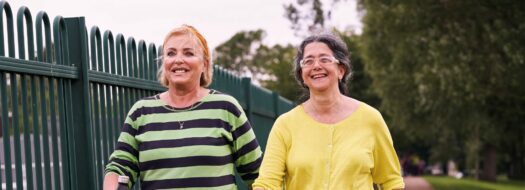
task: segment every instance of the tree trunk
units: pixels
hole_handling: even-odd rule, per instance
[[[525,164],[524,158],[520,158],[523,160],[516,160],[510,164],[509,174],[508,175],[509,179],[518,180],[524,180],[525,178]]]
[[[515,146],[514,144],[513,150],[511,152],[511,158],[512,158],[510,163],[508,175],[509,179],[521,180],[525,180],[525,159],[523,151],[523,146],[521,146],[518,142]]]
[[[483,157],[482,172],[480,176],[481,181],[482,180],[489,181],[496,181],[497,173],[497,153],[496,149],[492,146],[488,145],[489,146],[485,146],[485,148],[483,151]]]

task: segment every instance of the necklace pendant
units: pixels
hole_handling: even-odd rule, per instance
[[[184,125],[183,127],[183,124],[180,124],[180,129],[183,129]]]

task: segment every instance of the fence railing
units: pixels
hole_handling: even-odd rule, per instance
[[[96,25],[88,31],[83,17],[65,18],[57,16],[52,23],[45,12],[39,12],[33,21],[31,13],[27,7],[18,8],[16,19],[16,29],[11,8],[6,1],[0,1],[0,8],[0,158],[0,179],[3,189],[101,189],[104,168],[114,147],[126,113],[134,102],[142,97],[153,95],[165,90],[156,80],[156,72],[159,66],[157,59],[161,48],[152,43],[148,44],[142,40],[137,42],[133,37],[126,38],[121,34],[114,35],[110,30],[102,32]],[[214,66],[214,81],[210,87],[229,94],[237,98],[245,110],[254,127],[258,140],[263,148],[266,144],[267,136],[276,117],[292,108],[293,104],[272,91],[253,85],[249,78],[239,78],[220,68]],[[239,183],[241,189],[246,188]]]

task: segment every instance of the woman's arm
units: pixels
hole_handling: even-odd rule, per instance
[[[118,175],[124,175],[129,177],[129,185],[131,188],[138,178],[139,172],[138,161],[139,163],[138,156],[139,153],[138,148],[139,144],[135,137],[138,131],[138,127],[135,121],[138,116],[140,116],[140,111],[141,110],[137,111],[140,106],[138,102],[130,109],[126,118],[113,152],[110,156],[108,163],[105,169],[106,176],[104,178],[104,189],[106,189],[106,183],[109,190],[114,190],[118,185]]]
[[[282,189],[283,181],[283,177],[285,176],[287,151],[286,145],[289,139],[287,133],[284,128],[282,119],[278,118],[271,129],[262,163],[259,172],[259,176],[255,182],[252,186],[254,190],[277,189]]]
[[[253,182],[258,175],[259,168],[262,160],[262,152],[250,123],[240,104],[232,96],[227,106],[231,114],[228,118],[228,122],[232,127],[230,132],[232,137],[231,145],[232,146],[234,162],[237,172],[246,185],[250,187]]]
[[[375,129],[374,135],[375,135],[374,160],[375,166],[372,172],[372,176],[375,183],[380,184],[383,188],[388,189],[404,189],[404,183],[401,174],[400,164],[395,150],[394,148],[393,141],[387,126],[380,113],[377,113],[377,117],[375,123],[374,129]]]

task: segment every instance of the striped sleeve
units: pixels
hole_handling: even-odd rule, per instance
[[[254,180],[258,177],[258,173],[259,169],[262,159],[262,152],[253,130],[249,121],[241,106],[236,100],[232,98],[231,102],[232,102],[230,110],[234,110],[239,113],[229,118],[229,122],[232,127],[231,131],[232,135],[233,157],[236,167],[237,171],[245,183],[251,186]]]
[[[139,103],[136,103],[130,110],[126,118],[114,150],[110,156],[109,161],[105,169],[105,173],[114,172],[120,175],[124,175],[129,177],[130,181],[129,185],[130,189],[138,179],[139,172],[138,161],[138,144],[136,139],[135,139],[138,129],[134,119],[132,119],[134,115],[138,115],[135,113],[141,110],[136,108],[138,108]]]

